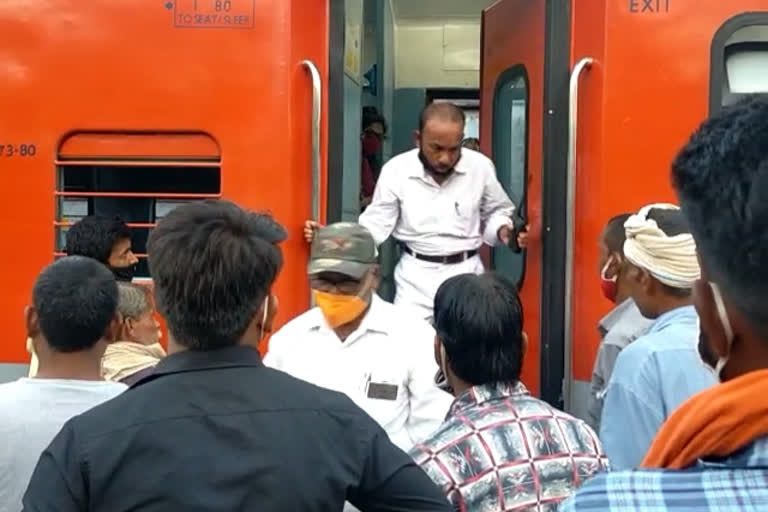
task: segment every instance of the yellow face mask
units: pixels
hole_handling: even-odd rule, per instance
[[[316,304],[321,310],[329,326],[334,329],[353,321],[362,315],[368,306],[368,303],[358,296],[342,295],[329,293],[316,290],[312,290]]]

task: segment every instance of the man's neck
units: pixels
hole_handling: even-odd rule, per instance
[[[665,314],[675,310],[683,307],[690,306],[693,304],[691,297],[676,297],[668,296],[661,300],[659,305],[657,318]]]
[[[363,321],[370,311],[371,305],[369,304],[365,311],[357,318],[353,321],[333,329],[338,338],[343,342],[353,333],[359,328]],[[373,299],[372,298],[371,303],[372,303]]]
[[[34,378],[47,379],[80,380],[99,381],[104,380],[101,374],[100,359],[95,358],[89,354],[58,354],[49,354],[39,359],[39,364],[38,371]]]

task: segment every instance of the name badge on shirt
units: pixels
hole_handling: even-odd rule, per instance
[[[393,401],[397,399],[398,391],[398,386],[393,384],[369,382],[367,390],[367,397],[373,399],[388,400]]]

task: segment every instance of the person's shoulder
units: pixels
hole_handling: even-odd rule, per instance
[[[466,148],[462,148],[462,154],[460,162],[462,162],[473,169],[478,170],[484,173],[495,175],[495,166],[492,160],[481,152],[476,151]]]
[[[290,320],[274,333],[270,338],[270,345],[275,342],[284,343],[298,343],[307,335],[308,331],[319,326],[321,322],[321,314],[319,308],[314,307],[309,310]]]
[[[406,307],[388,302],[377,296],[374,298],[376,309],[376,314],[380,315],[379,320],[389,323],[388,328],[394,333],[400,335],[405,334],[412,337],[421,335],[428,336],[434,336],[434,330],[428,322],[411,309]],[[406,343],[409,341],[399,336],[398,340]]]
[[[735,475],[729,471],[710,471],[699,469],[690,469],[675,471],[656,469],[637,469],[614,472],[601,473],[592,478],[577,490],[573,496],[561,504],[560,511],[576,512],[621,511],[627,512],[656,510],[659,503],[666,503],[666,498],[684,493],[691,497],[677,506],[671,505],[663,510],[667,511],[700,510],[709,510],[707,483],[713,477],[717,480],[719,472],[725,480]]]
[[[424,167],[419,158],[419,150],[417,148],[398,154],[390,158],[382,167],[382,173],[398,175],[411,173],[414,168],[420,169]]]

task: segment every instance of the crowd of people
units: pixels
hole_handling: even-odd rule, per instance
[[[516,286],[500,274],[484,270],[476,252],[481,244],[528,243],[527,226],[513,225],[514,207],[497,181],[491,160],[462,145],[462,112],[449,104],[430,105],[421,116],[418,148],[384,164],[370,202],[358,223],[306,224],[305,235],[312,247],[307,275],[316,305],[272,334],[278,303],[273,287],[283,265],[281,246],[288,234],[275,219],[224,200],[189,203],[172,211],[153,229],[146,247],[154,291],[130,282],[136,261],[128,228],[121,220],[87,216],[68,231],[67,255],[44,268],[35,281],[25,318],[29,349],[36,366],[27,377],[0,387],[0,512],[169,510],[382,511],[655,511],[768,509],[768,407],[759,397],[768,386],[768,275],[762,262],[768,258],[768,199],[768,97],[750,96],[703,123],[672,163],[672,179],[681,206],[657,203],[611,218],[600,237],[600,285],[615,307],[598,325],[602,340],[595,364],[587,419],[576,418],[531,395],[520,378],[527,347],[522,304]],[[378,297],[377,247],[392,234],[403,247],[394,305]],[[161,344],[160,314],[168,326],[167,353]],[[269,334],[271,343],[263,362],[256,347]]]

